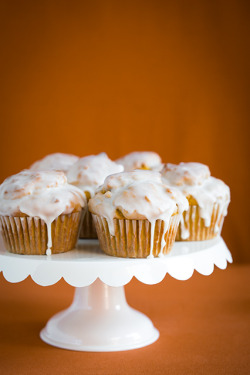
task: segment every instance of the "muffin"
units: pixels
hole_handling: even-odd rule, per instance
[[[86,206],[86,200],[84,195],[80,189],[67,183],[66,175],[62,172],[58,171],[43,171],[37,172],[25,170],[6,179],[0,186],[0,226],[6,249],[10,252],[20,254],[45,254],[49,255],[69,251],[74,247],[78,238],[80,224],[83,213],[83,207]]]
[[[162,166],[161,162],[161,158],[157,153],[153,152],[133,152],[115,161],[119,164],[123,165],[124,167],[124,171],[131,171],[137,169],[150,170],[154,170],[158,171],[160,170]]]
[[[70,167],[67,174],[68,182],[78,187],[84,192],[87,199],[88,200],[94,195],[97,188],[102,184],[107,176],[111,174],[116,173],[123,171],[123,166],[116,163],[109,159],[106,153],[99,153],[101,154],[88,156],[81,158],[74,164]],[[97,238],[96,230],[91,215],[87,208],[83,221],[80,232],[80,238]]]
[[[79,158],[80,157],[74,155],[61,153],[54,153],[46,156],[42,159],[37,161],[31,165],[29,169],[33,171],[58,170],[66,173],[71,165],[73,165]]]
[[[179,241],[183,240],[192,241],[208,240],[213,238],[220,234],[222,227],[224,218],[227,214],[227,210],[230,200],[230,191],[228,186],[222,181],[216,178],[211,177],[209,168],[205,165],[198,163],[182,163],[177,165],[173,164],[167,164],[163,167],[162,172],[163,179],[169,186],[177,188],[185,195],[189,202],[189,209],[183,213],[177,233],[176,240]]]
[[[133,258],[141,258],[162,256],[170,251],[173,245],[181,216],[183,210],[188,208],[188,203],[183,194],[175,190],[171,190],[163,183],[159,172],[136,170],[136,171],[120,173],[112,175],[106,178],[104,183],[98,190],[95,195],[89,202],[89,211],[92,213],[101,247],[105,253],[113,256]]]

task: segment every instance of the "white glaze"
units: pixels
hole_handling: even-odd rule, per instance
[[[124,170],[123,166],[116,163],[109,159],[106,153],[99,153],[101,154],[87,156],[79,159],[76,163],[72,165],[67,174],[68,182],[77,186],[83,191],[88,191],[92,197],[96,190],[104,181],[106,177],[114,173],[122,172]]]
[[[169,163],[165,164],[162,170],[162,175],[168,182],[172,186],[183,186],[196,185],[194,186],[201,185],[210,175],[210,171],[207,165],[199,163],[192,162],[188,163],[181,162],[181,163],[177,165]]]
[[[181,163],[178,165],[170,164],[166,164],[162,170],[163,181],[170,186],[176,188],[182,192],[186,197],[191,196],[197,201],[200,217],[204,219],[204,223],[207,228],[211,225],[211,219],[214,208],[218,210],[217,222],[215,225],[217,231],[219,231],[218,221],[222,215],[227,216],[227,210],[230,200],[230,189],[224,182],[216,178],[210,176],[209,168],[205,165],[198,163]],[[188,230],[185,230],[184,220],[182,218],[181,223],[181,227],[182,239],[187,239],[189,236]]]
[[[137,169],[142,169],[159,170],[161,167],[161,159],[159,155],[157,153],[153,152],[133,152],[129,154],[128,154],[123,157],[116,160],[116,162],[123,165],[124,167],[124,171],[131,171]]]
[[[188,238],[190,234],[189,235],[189,231],[185,226],[183,214],[180,219],[181,233],[181,238],[184,240]]]
[[[6,179],[0,186],[0,215],[14,216],[20,212],[32,217],[38,217],[46,222],[48,235],[47,250],[47,254],[51,253],[52,240],[51,237],[51,224],[60,214],[70,214],[77,207],[84,207],[87,203],[84,195],[80,189],[67,183],[66,175],[61,171],[44,171],[36,172],[29,170],[25,170]]]
[[[37,161],[31,165],[30,170],[37,171],[54,170],[58,170],[66,172],[72,164],[74,164],[79,158],[80,157],[74,155],[61,153],[54,153],[46,156],[42,159]]]
[[[183,194],[174,189],[169,189],[162,181],[160,172],[156,172],[141,170],[136,171],[120,173],[112,175],[106,178],[104,184],[100,186],[94,197],[89,202],[89,209],[91,212],[106,218],[111,235],[115,234],[113,219],[116,217],[116,210],[120,211],[126,219],[147,219],[151,224],[151,240],[150,253],[149,257],[153,257],[153,247],[154,233],[156,220],[160,219],[164,221],[164,233],[162,238],[160,256],[165,245],[165,235],[169,227],[169,223],[172,215],[176,213],[180,216],[188,207],[188,202]]]

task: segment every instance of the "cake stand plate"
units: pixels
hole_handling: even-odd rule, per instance
[[[123,287],[134,277],[146,284],[155,284],[160,282],[168,272],[173,277],[180,280],[186,280],[191,277],[195,270],[204,275],[212,274],[215,265],[221,269],[225,269],[228,262],[232,263],[232,257],[222,237],[211,240],[196,242],[176,242],[171,253],[160,258],[144,259],[127,259],[111,257],[102,253],[97,240],[80,240],[76,249],[67,253],[48,256],[31,256],[12,254],[4,250],[3,243],[0,241],[0,269],[8,282],[20,282],[30,275],[37,284],[44,286],[53,285],[63,277],[68,284],[76,287],[74,299],[70,307],[51,318],[40,334],[43,341],[54,346],[67,349],[85,351],[116,351],[133,349],[149,345],[158,339],[159,333],[148,317],[132,308],[127,304]]]

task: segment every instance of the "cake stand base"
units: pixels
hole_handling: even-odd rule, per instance
[[[150,319],[143,314],[130,307],[126,300],[123,286],[119,287],[112,287],[102,283],[98,278],[94,283],[89,286],[76,288],[73,302],[70,307],[51,318],[40,334],[41,339],[47,343],[54,346],[66,349],[81,351],[106,352],[111,351],[118,351],[134,349],[146,346],[156,341],[159,336],[159,332],[153,325]]]

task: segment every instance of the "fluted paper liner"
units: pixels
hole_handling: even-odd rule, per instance
[[[211,219],[211,223],[209,227],[206,227],[204,219],[201,218],[199,212],[199,205],[190,205],[188,210],[183,213],[183,217],[185,229],[189,231],[189,237],[186,239],[182,239],[182,226],[180,222],[178,229],[176,237],[176,241],[197,241],[208,240],[213,238],[220,234],[222,227],[224,218],[223,214],[218,218],[219,213],[220,209],[219,205],[214,205]]]
[[[92,215],[88,209],[89,208],[87,208],[81,225],[79,238],[84,239],[96,239],[98,238],[97,235],[95,224],[93,220]]]
[[[0,216],[0,225],[6,249],[10,252],[18,254],[37,255],[41,255],[46,254],[47,244],[48,239],[47,232],[47,225],[43,220],[37,217],[20,216],[16,217],[8,216]],[[65,215],[61,215],[51,223],[52,246],[51,250],[53,254],[66,252],[74,248],[78,238],[80,225],[82,217],[82,210]]]
[[[93,219],[95,223],[99,241],[101,248],[106,254],[118,257],[133,258],[145,258],[150,255],[151,233],[151,223],[147,220],[138,220],[114,219],[115,236],[111,236],[107,220],[103,217],[93,214]],[[170,220],[169,227],[165,236],[166,244],[163,249],[162,253],[167,254],[172,248],[176,235],[180,218],[180,215],[174,215]],[[164,228],[164,222],[161,220],[157,220],[155,225],[154,236],[154,241],[152,255],[156,257],[161,253],[161,245]]]

